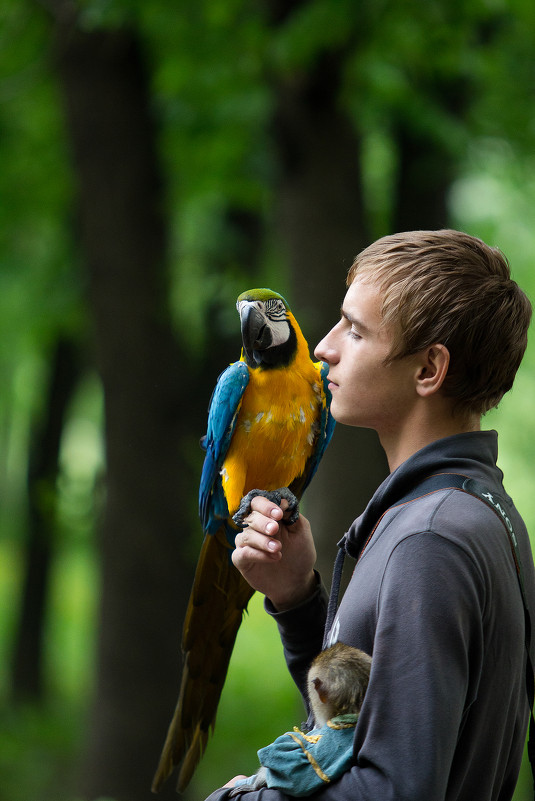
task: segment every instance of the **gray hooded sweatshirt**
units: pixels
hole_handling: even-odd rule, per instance
[[[523,522],[504,489],[497,461],[497,435],[493,431],[459,434],[435,442],[413,455],[384,481],[361,516],[351,526],[342,543],[357,563],[330,632],[330,642],[341,641],[370,653],[373,659],[369,686],[355,731],[353,767],[341,777],[311,796],[326,801],[507,801],[513,794],[521,762],[528,719],[525,668],[525,633],[524,612],[514,563],[505,527],[496,513],[481,500],[458,489],[441,489],[405,503],[399,501],[431,474],[456,473],[472,478],[505,499],[518,541],[529,607],[535,610],[535,573],[528,535]],[[278,614],[266,604],[278,623],[289,669],[304,696],[306,669],[321,645],[326,613],[326,593],[320,585],[314,597],[293,610]],[[280,801],[286,796],[274,789],[259,790],[263,801]],[[212,793],[210,801],[222,800],[228,789]]]

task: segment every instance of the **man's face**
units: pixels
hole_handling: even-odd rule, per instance
[[[392,349],[392,336],[387,327],[381,325],[381,297],[379,289],[372,284],[363,282],[357,277],[349,288],[343,301],[340,320],[316,347],[315,352],[316,357],[328,363],[330,369],[328,375],[332,397],[331,412],[337,421],[344,424],[375,429],[380,434],[391,435],[401,431],[417,399],[415,380],[420,370],[417,357],[406,357],[385,366],[385,360]]]

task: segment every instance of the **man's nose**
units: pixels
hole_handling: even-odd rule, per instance
[[[333,345],[331,337],[332,331],[331,331],[317,344],[314,350],[314,354],[317,359],[324,361],[330,364],[338,361],[337,352]]]

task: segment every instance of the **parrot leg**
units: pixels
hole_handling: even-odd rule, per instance
[[[242,499],[239,508],[232,518],[235,523],[240,526],[245,526],[244,519],[251,513],[251,502],[254,497],[260,496],[265,497],[274,503],[280,506],[282,499],[287,499],[289,516],[285,518],[285,522],[291,525],[296,522],[299,516],[299,504],[295,495],[285,486],[276,490],[270,491],[266,491],[258,489],[254,489],[247,493]]]

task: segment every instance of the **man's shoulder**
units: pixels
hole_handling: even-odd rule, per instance
[[[399,516],[398,525],[402,521],[417,523],[426,530],[434,530],[438,522],[447,528],[451,525],[459,525],[463,527],[473,520],[495,520],[499,523],[498,516],[483,499],[457,486],[449,486],[430,491],[426,491],[425,486],[420,493],[416,488],[414,496],[407,500],[401,499],[398,503],[394,503],[386,513],[385,518],[390,522],[392,516]]]
[[[472,551],[479,541],[484,542],[488,545],[495,541],[500,542],[505,535],[503,524],[494,510],[481,499],[458,488],[446,488],[423,494],[406,502],[395,504],[384,514],[376,529],[373,539],[382,540],[384,545],[389,541],[390,548],[409,537],[421,534],[432,534],[465,550]]]

